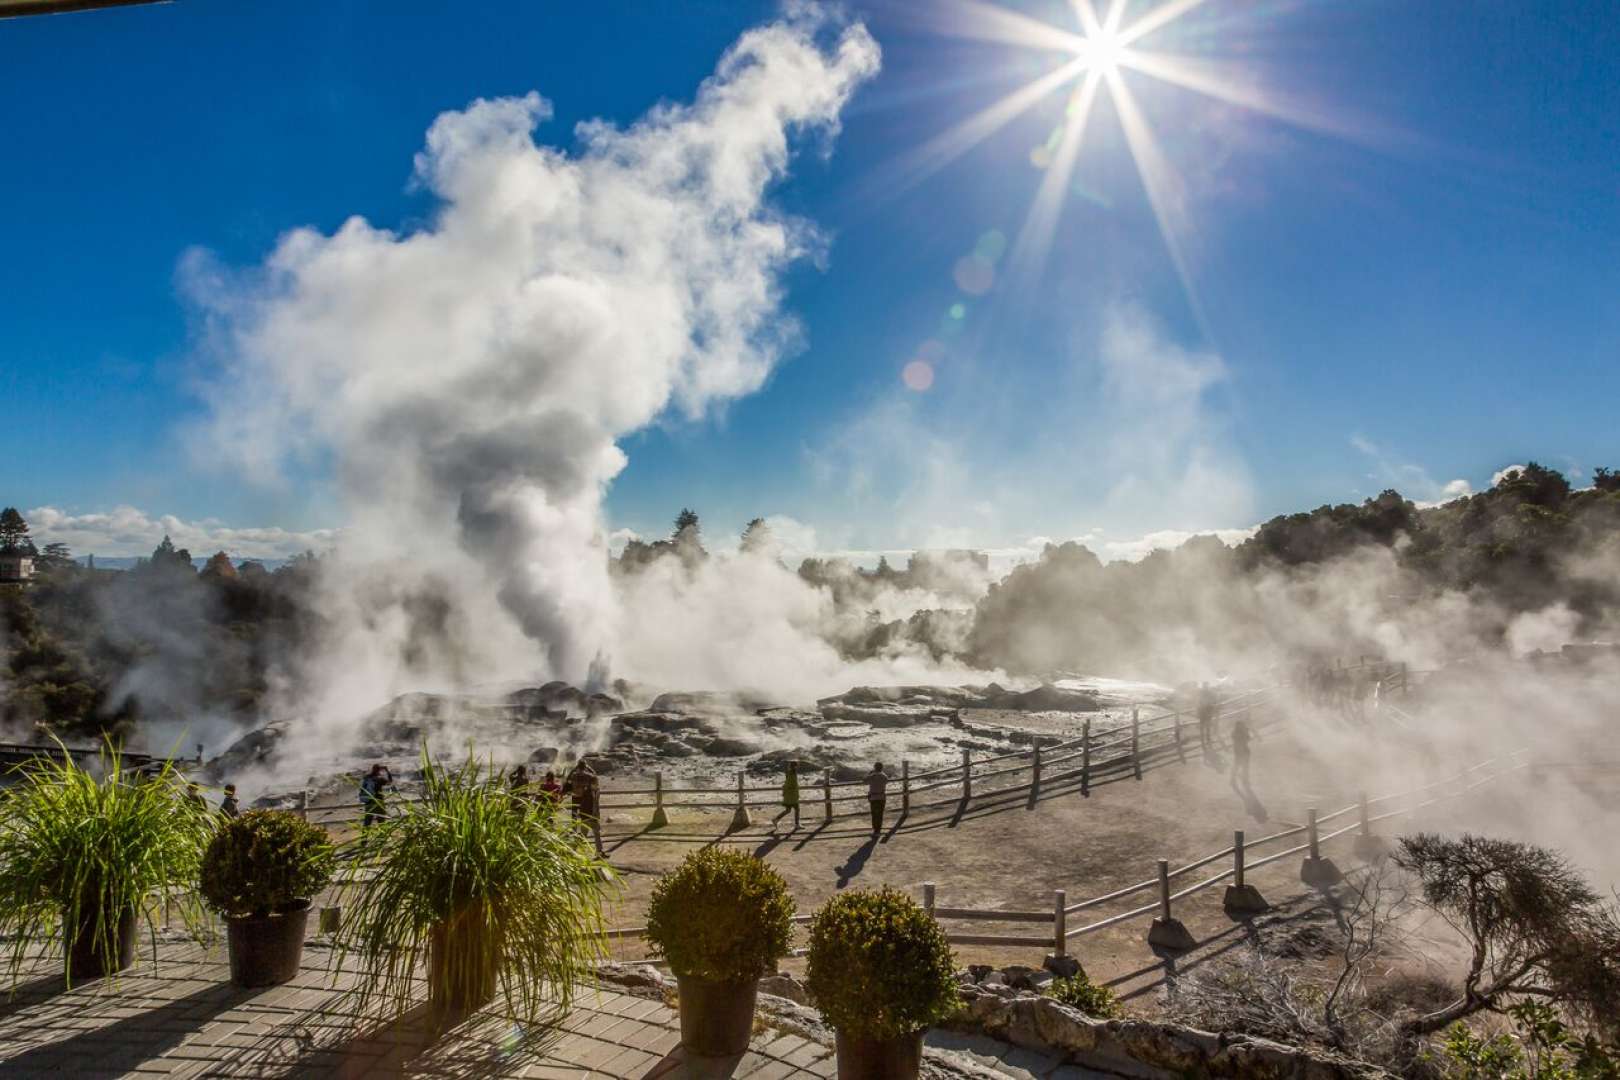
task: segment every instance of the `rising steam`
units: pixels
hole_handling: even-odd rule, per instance
[[[401,233],[353,217],[331,236],[306,228],[286,234],[258,272],[234,276],[193,257],[188,277],[222,363],[208,435],[215,452],[259,479],[282,477],[311,461],[331,463],[347,507],[344,541],[328,566],[322,605],[331,644],[316,708],[351,715],[400,690],[498,677],[583,680],[599,656],[615,656],[631,630],[609,578],[602,512],[603,492],[627,462],[617,442],[674,409],[691,418],[758,389],[795,338],[793,323],[780,311],[779,275],[818,244],[811,226],[773,212],[766,195],[789,167],[792,138],[836,133],[841,109],[879,65],[879,48],[862,25],[836,26],[810,6],[798,5],[786,19],[743,34],[688,105],[662,105],[625,129],[596,121],[579,127],[577,153],[535,143],[534,132],[552,110],[538,94],[477,102],[436,118],[415,164],[416,180],[441,201],[430,225]]]

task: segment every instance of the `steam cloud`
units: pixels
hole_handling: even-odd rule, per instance
[[[222,366],[208,432],[216,452],[259,479],[283,477],[287,466],[331,461],[349,517],[323,591],[331,644],[319,708],[352,715],[403,689],[500,677],[584,679],[599,656],[615,656],[632,632],[609,577],[601,498],[627,460],[616,442],[674,409],[690,418],[758,389],[794,340],[794,324],[779,311],[779,274],[818,244],[811,226],[774,213],[765,196],[788,167],[793,136],[835,133],[843,105],[879,65],[879,48],[862,25],[833,26],[822,12],[801,4],[783,20],[743,34],[688,105],[662,105],[622,131],[602,121],[581,125],[577,154],[537,144],[532,133],[552,112],[541,96],[487,100],[437,117],[415,162],[415,178],[443,202],[429,227],[401,234],[353,217],[331,236],[303,228],[285,235],[260,271],[235,276],[193,256],[187,274]]]

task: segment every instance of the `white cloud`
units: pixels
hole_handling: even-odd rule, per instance
[[[307,550],[324,551],[337,540],[338,529],[294,531],[276,527],[234,527],[212,518],[185,520],[172,515],[153,516],[131,506],[120,506],[109,512],[74,514],[46,505],[24,513],[37,544],[64,542],[76,554],[120,557],[149,555],[167,534],[178,547],[189,549],[195,557],[205,557],[222,550],[234,558],[284,558]]]
[[[1393,488],[1422,508],[1428,508],[1474,493],[1470,482],[1460,477],[1440,484],[1423,466],[1400,460],[1377,444],[1360,434],[1353,434],[1349,441],[1352,447],[1370,459],[1374,468],[1366,475],[1376,484]]]
[[[1492,474],[1491,481],[1491,486],[1493,488],[1502,482],[1509,474],[1523,470],[1526,466],[1523,464],[1512,464],[1504,467]]]
[[[1156,550],[1174,550],[1196,536],[1212,535],[1228,546],[1236,546],[1254,535],[1258,530],[1258,525],[1245,528],[1204,530],[1200,531],[1162,530],[1132,539],[1103,542],[1101,551],[1097,552],[1104,561],[1138,561]]]

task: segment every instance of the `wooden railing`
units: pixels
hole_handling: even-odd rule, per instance
[[[1191,743],[1201,750],[1195,709],[1165,709],[1147,717],[1137,706],[1128,722],[1094,734],[1091,719],[1084,720],[1081,736],[1063,741],[1035,742],[1027,749],[980,757],[963,748],[960,764],[913,773],[909,760],[901,759],[899,773],[890,777],[888,803],[904,815],[916,810],[1072,785],[1085,794],[1093,784],[1130,774],[1139,780],[1146,765],[1172,758],[1183,761]],[[723,788],[667,785],[661,772],[654,774],[650,785],[600,789],[600,810],[604,817],[616,811],[649,810],[647,825],[632,830],[604,830],[604,837],[620,838],[666,827],[671,808],[732,812],[731,832],[751,825],[750,807],[781,806],[782,783],[749,784],[746,770],[738,771],[735,786]],[[800,797],[807,813],[819,804],[822,821],[863,817],[868,813],[867,780],[834,781],[829,769],[818,780],[802,777]],[[1279,723],[1269,707],[1278,687],[1266,687],[1235,695],[1217,704],[1217,718],[1226,721],[1245,719],[1256,736]],[[312,807],[305,792],[293,809],[312,822],[332,827],[359,821],[363,814],[360,806]],[[389,803],[416,801],[410,796],[392,796]]]

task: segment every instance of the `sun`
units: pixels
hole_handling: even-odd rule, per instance
[[[1030,157],[1044,175],[1011,251],[1014,269],[1030,282],[1042,272],[1068,194],[1089,121],[1099,98],[1110,101],[1165,245],[1195,309],[1199,308],[1187,255],[1191,229],[1182,181],[1163,152],[1152,126],[1132,90],[1132,81],[1145,77],[1313,132],[1363,141],[1355,123],[1322,110],[1280,100],[1261,88],[1253,69],[1212,59],[1207,48],[1197,57],[1153,47],[1154,36],[1212,0],[1166,0],[1125,23],[1126,0],[1108,0],[1101,15],[1093,0],[1069,0],[1074,22],[1067,27],[1045,22],[986,0],[936,0],[947,19],[931,24],[937,32],[1045,53],[1057,58],[1049,70],[905,153],[884,181],[891,189],[908,186],[956,159],[1041,101],[1062,93],[1068,97],[1061,124]],[[1220,35],[1204,34],[1206,46]]]

